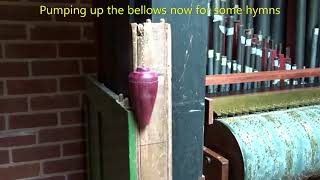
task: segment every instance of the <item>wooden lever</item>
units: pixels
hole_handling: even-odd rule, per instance
[[[203,167],[204,167],[203,172],[206,178],[206,180],[228,180],[229,172],[229,161],[225,158],[219,154],[206,147],[203,147],[204,156]]]

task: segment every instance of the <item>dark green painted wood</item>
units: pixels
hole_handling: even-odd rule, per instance
[[[88,176],[89,180],[101,180],[101,168],[102,164],[101,163],[100,140],[100,136],[99,131],[100,133],[99,124],[99,120],[98,113],[95,108],[93,104],[88,102],[88,109],[87,107],[88,118],[86,122],[87,124],[87,129],[86,127],[87,133],[87,146],[89,158],[88,159],[88,165],[89,165],[88,169],[90,173],[88,173],[89,177]]]
[[[133,113],[117,102],[117,96],[111,91],[101,84],[89,78],[86,81],[86,93],[88,98],[89,108],[89,119],[87,120],[89,155],[89,163],[90,167],[89,172],[89,180],[137,180],[136,139],[136,124],[134,118]]]
[[[173,125],[173,180],[197,180],[202,174],[202,157],[203,135],[204,113],[204,108],[205,88],[204,84],[205,80],[208,37],[208,25],[207,16],[203,15],[197,15],[194,13],[191,15],[176,15],[168,14],[165,16],[160,16],[154,15],[152,20],[157,22],[161,18],[165,18],[166,22],[171,23],[172,35],[172,75]],[[192,0],[190,1],[182,0],[176,1],[152,1],[152,8],[164,7],[170,10],[171,7],[188,8],[195,8],[198,4],[202,7],[207,7],[207,1],[200,1]]]

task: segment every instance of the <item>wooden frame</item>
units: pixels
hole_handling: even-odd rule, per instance
[[[234,74],[212,75],[207,75],[206,78],[206,86],[213,85],[235,84],[239,83],[256,82],[273,80],[278,79],[284,80],[285,79],[294,79],[306,77],[315,77],[320,76],[320,68],[310,68],[310,69],[288,70],[273,71],[269,71],[253,73],[242,73]]]

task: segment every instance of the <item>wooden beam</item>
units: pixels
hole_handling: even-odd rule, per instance
[[[159,23],[152,23],[148,21],[148,22],[138,25],[134,23],[132,24],[132,35],[133,49],[132,51],[134,56],[131,69],[135,69],[139,66],[143,66],[148,67],[159,73],[158,92],[151,118],[150,123],[148,126],[139,129],[138,140],[139,149],[137,150],[139,159],[138,165],[139,169],[139,180],[172,180],[172,106],[171,79],[172,75],[171,68],[171,25],[162,21]]]
[[[303,69],[284,71],[286,70],[274,71],[269,71],[253,73],[241,73],[237,74],[217,75],[210,75],[206,76],[206,86],[213,85],[233,84],[242,83],[253,82],[268,81],[278,79],[284,80],[285,79],[294,79],[306,77],[315,77],[320,76],[320,68],[312,68],[308,69]]]

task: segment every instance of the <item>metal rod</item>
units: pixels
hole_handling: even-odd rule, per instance
[[[253,15],[249,13],[248,12],[246,19],[246,28],[248,29],[252,29],[254,28],[253,24],[254,25],[253,19]],[[254,0],[248,0],[248,2],[247,6],[250,8],[254,8]]]
[[[240,48],[240,52],[241,52],[240,54],[239,63],[241,66],[241,72],[245,72],[245,49],[246,41],[244,25],[240,25],[239,28]]]
[[[239,0],[232,0],[231,5],[231,7],[238,8],[239,8]],[[239,16],[236,12],[236,14],[234,14],[234,18],[235,20],[239,20]]]
[[[224,39],[225,33],[225,15],[223,14],[220,15],[221,20],[219,26],[219,35],[218,39],[219,37],[218,44],[219,42],[218,47],[218,52],[220,52],[222,56],[223,55],[225,54],[224,51],[224,46],[225,42],[224,44],[225,37]],[[222,8],[226,8],[226,0],[221,0],[220,3],[220,7]]]
[[[258,70],[256,68],[256,54],[257,50],[256,48],[257,40],[258,39],[254,38],[252,40],[251,52],[250,65],[254,70]]]
[[[269,48],[269,41],[270,41],[269,37],[264,40],[263,49],[263,58],[262,56],[263,63],[262,61],[263,65],[263,71],[266,71],[267,69],[268,54]]]
[[[239,32],[239,28],[240,22],[237,20],[235,20],[234,25],[234,30],[233,45],[233,58],[231,59],[237,59],[238,57],[238,46]]]
[[[243,11],[242,14],[239,15],[240,23],[242,26],[243,24],[245,29],[246,27],[246,16],[247,16],[245,12],[245,9],[247,4],[247,0],[240,0],[240,7],[242,10]]]
[[[283,44],[285,43],[285,39],[286,21],[286,0],[275,0],[273,1],[272,2],[272,7],[275,8],[280,8],[280,12],[281,11],[279,15],[275,14],[271,15],[272,16],[271,23],[271,37],[275,44]]]
[[[259,39],[258,40],[256,52],[256,68],[258,72],[261,72],[262,70],[262,40],[261,36],[257,38]],[[259,83],[257,84],[258,88],[261,88],[261,82],[257,82]]]
[[[273,67],[275,71],[279,71],[280,69],[280,61],[279,57],[276,57],[274,60],[274,67]],[[278,86],[279,82],[280,84],[280,79],[274,79],[273,82],[273,86]]]
[[[207,58],[208,56],[207,63],[207,75],[213,75],[214,71],[214,51],[213,49],[209,49],[208,51]],[[213,48],[212,47],[212,38],[211,34],[212,28],[211,28],[211,32],[209,29],[209,33],[208,38],[209,36],[208,44],[208,48]],[[213,18],[211,16],[211,11],[209,11],[207,15],[208,15],[208,19],[209,27],[213,26],[212,25],[213,21],[212,23]],[[213,86],[209,86],[205,89],[207,89],[207,93],[211,94],[215,92],[214,91]],[[207,2],[208,8],[212,8],[213,4],[212,0],[208,0],[208,4]]]
[[[318,12],[320,8],[320,1],[318,0],[308,0],[307,11],[307,20],[306,39],[306,54],[305,65],[307,68],[310,67],[312,59],[312,48],[313,34],[314,28],[316,28],[318,24]]]
[[[222,16],[216,15],[214,13],[212,14],[213,20],[213,49],[215,52],[216,53],[218,52],[219,40],[219,34],[220,32],[219,27],[221,19],[219,18]],[[214,0],[213,7],[214,8],[219,8],[220,6],[219,0]]]
[[[296,37],[295,56],[295,61],[298,69],[303,69],[304,64],[305,48],[305,35],[306,29],[305,31],[306,21],[306,13],[307,1],[305,0],[296,0],[297,2],[297,6],[296,13],[297,11],[296,24]]]
[[[239,25],[238,39],[237,56],[238,64],[237,62],[238,66],[238,73],[243,73],[244,71],[244,50],[245,44],[244,29],[244,25]],[[241,90],[241,84],[236,84],[236,89],[237,91]]]
[[[252,34],[251,29],[247,29],[246,31],[246,35],[245,52],[245,61],[244,59],[245,71],[246,73],[250,73],[253,72],[253,71],[250,65],[251,65],[250,59],[251,57],[251,52],[252,38]],[[244,85],[244,89],[251,89],[250,84],[251,83],[245,83]]]
[[[267,71],[272,71],[272,63],[273,65],[272,61],[271,50],[269,49],[267,57]],[[271,81],[265,81],[265,86],[266,88],[270,88],[271,84]]]
[[[279,54],[280,64],[280,70],[287,70],[285,68],[287,67],[285,66],[286,64],[287,59],[286,59],[284,54]],[[280,82],[280,86],[283,87],[284,86],[284,82],[282,79]]]
[[[209,50],[208,53],[208,57],[207,74],[209,75],[213,75],[214,73],[214,50]],[[214,87],[212,86],[208,86],[207,88],[207,92],[211,94],[214,93]]]
[[[256,68],[256,46],[257,40],[256,38],[252,38],[252,43],[251,48],[250,67],[252,68],[253,72],[258,72]],[[257,82],[255,82],[250,85],[253,86],[254,89],[256,89],[258,85],[257,86]]]
[[[229,60],[228,58],[227,63],[227,69],[226,74],[231,74],[232,72],[232,67],[233,69],[232,64],[232,60]],[[231,88],[230,84],[228,84],[225,86],[226,92],[229,92],[230,90],[230,86]]]
[[[290,55],[291,51],[290,53],[290,49],[288,46],[286,49],[286,63],[285,67],[286,65],[285,70],[289,71],[287,70],[292,70],[292,63]],[[286,79],[285,81],[285,85],[288,86],[292,84],[290,79]]]
[[[222,56],[221,59],[221,74],[227,74],[227,57],[226,56]],[[220,92],[226,92],[226,86],[225,85],[221,85],[220,90]]]
[[[220,61],[221,57],[221,54],[219,53],[214,53],[216,54],[215,58],[214,67],[214,74],[217,75],[215,74],[220,74],[220,71],[221,67],[220,69],[221,61],[220,63],[221,59]],[[219,89],[219,86],[214,86],[213,89],[214,93],[217,93]]]
[[[232,63],[232,74],[234,74],[239,73],[237,71],[238,65],[236,60],[233,60]],[[237,85],[236,84],[232,84],[231,86],[231,90],[233,91],[237,91]]]
[[[230,16],[228,20],[227,30],[226,35],[227,39],[226,44],[226,55],[228,60],[232,60],[233,46],[234,29],[234,16]]]
[[[311,57],[310,68],[315,68],[316,66],[317,50],[319,35],[319,28],[315,28],[313,32],[312,44],[311,49]],[[309,80],[310,83],[314,83],[314,81],[315,77],[310,77]]]
[[[299,81],[299,79],[293,79],[292,83],[294,86],[298,85]],[[297,65],[295,64],[292,65],[292,70],[297,70]]]
[[[263,13],[257,15],[257,17],[255,27],[256,32],[260,32],[261,31],[264,37],[270,36],[270,28],[271,18],[270,14],[261,14]],[[271,8],[271,0],[257,0],[255,1],[256,5],[256,8]]]

